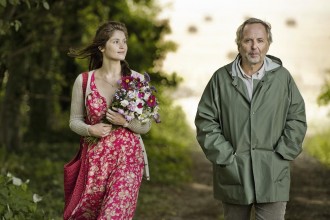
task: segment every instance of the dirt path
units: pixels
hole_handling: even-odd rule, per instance
[[[197,150],[192,152],[193,164],[192,170],[193,180],[188,186],[170,188],[163,188],[160,193],[171,195],[164,210],[156,212],[158,216],[150,217],[140,219],[149,220],[222,220],[222,209],[219,201],[213,199],[212,184],[212,175],[211,164],[205,158],[202,152]],[[288,204],[287,209],[286,220],[330,220],[330,169],[323,166],[314,159],[302,153],[292,164],[292,173],[291,200]]]
[[[313,158],[310,157],[305,154],[301,154],[292,164],[292,177],[291,200],[288,204],[287,211],[287,220],[330,220],[330,168],[325,167]]]
[[[303,153],[293,162],[291,168],[292,171],[291,200],[288,204],[286,218],[288,220],[330,220],[330,169],[325,167],[313,158]],[[196,169],[194,177],[195,181],[192,185],[192,189],[200,192],[200,199],[205,199],[205,204],[197,203],[196,206],[191,208],[196,212],[187,214],[193,214],[200,217],[193,218],[196,219],[222,219],[218,217],[222,212],[216,201],[208,197],[213,192],[211,187],[212,183],[210,166],[208,162],[200,152],[195,152],[193,155],[195,163],[194,164],[194,169]],[[202,213],[208,213],[208,216],[203,216]],[[189,218],[181,218],[184,219],[191,219]],[[216,212],[215,209],[219,209]]]

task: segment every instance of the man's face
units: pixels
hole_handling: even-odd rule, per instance
[[[242,40],[241,41],[238,48],[240,54],[242,58],[242,62],[246,64],[251,65],[262,64],[267,53],[269,48],[269,44],[265,27],[261,24],[257,23],[253,24],[248,24],[244,27],[243,32]]]

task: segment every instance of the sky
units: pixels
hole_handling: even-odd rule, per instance
[[[310,132],[319,130],[330,123],[329,107],[320,107],[317,103],[317,98],[325,81],[326,72],[330,71],[330,0],[233,0],[229,1],[217,0],[192,0],[188,1],[178,0],[157,0],[162,7],[162,11],[159,15],[159,19],[169,19],[172,32],[166,39],[172,40],[178,44],[178,50],[174,53],[168,53],[162,69],[170,73],[175,72],[185,80],[175,94],[177,104],[181,105],[187,116],[188,123],[194,128],[193,122],[199,100],[205,86],[213,73],[222,66],[232,61],[237,53],[237,47],[235,43],[236,29],[247,17],[255,17],[269,22],[272,26],[273,42],[270,47],[268,54],[274,55],[282,60],[283,64],[292,74],[306,102],[307,119]],[[196,32],[188,32],[189,28]]]

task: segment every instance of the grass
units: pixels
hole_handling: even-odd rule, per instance
[[[305,148],[310,155],[314,157],[322,163],[329,167],[330,167],[330,129],[328,129],[313,135],[314,136],[308,137],[307,137],[305,141]]]
[[[78,143],[36,144],[28,144],[22,147],[21,151],[15,153],[6,151],[6,149],[0,146],[0,175],[7,175],[8,172],[24,181],[29,180],[28,188],[31,192],[42,196],[43,200],[38,203],[38,209],[49,219],[58,220],[62,219],[64,203],[63,182],[63,165],[73,157],[78,149]],[[144,182],[139,197],[141,201],[142,210],[145,210],[144,204],[151,207],[150,204],[161,204],[155,211],[166,210],[166,198],[168,194],[163,198],[159,198],[160,190],[166,186],[172,186],[189,181],[189,173],[187,171],[190,163],[189,158],[186,154],[184,147],[155,147],[147,149],[148,153],[152,182]],[[156,214],[150,211],[148,215]],[[159,203],[160,199],[164,203]]]
[[[191,162],[187,153],[190,149],[180,145],[181,142],[177,143],[167,140],[158,137],[156,142],[151,142],[148,138],[145,142],[148,154],[151,174],[151,181],[143,181],[139,196],[138,206],[134,220],[161,219],[174,219],[180,215],[180,206],[185,205],[181,201],[180,196],[185,188],[185,184],[189,183],[191,176],[189,169]],[[9,172],[25,181],[29,179],[29,189],[34,193],[41,195],[43,199],[38,205],[38,209],[42,210],[49,219],[57,220],[62,219],[62,212],[64,204],[63,197],[63,165],[73,157],[78,148],[78,143],[66,143],[48,144],[45,143],[36,145],[28,144],[23,147],[20,152],[14,153],[9,153],[5,149],[0,147],[0,174],[5,175]],[[330,167],[330,129],[306,138],[304,145],[305,150],[324,164]]]

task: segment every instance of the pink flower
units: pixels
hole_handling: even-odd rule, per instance
[[[112,107],[118,110],[118,113],[122,114],[125,118],[129,121],[135,118],[142,122],[146,122],[153,118],[158,124],[160,122],[160,118],[158,112],[159,108],[157,98],[152,94],[157,91],[153,86],[149,85],[150,79],[149,75],[146,72],[144,76],[136,72],[132,72],[131,76],[123,76],[120,81],[120,87],[117,89],[112,101]]]
[[[122,86],[126,91],[129,87],[130,82],[134,79],[130,76],[124,76],[123,78],[122,76],[122,79],[121,84]]]
[[[123,109],[118,109],[118,113],[119,113],[123,115],[125,113]]]
[[[156,122],[156,123],[160,123],[161,122],[160,117],[160,115],[159,114],[155,114],[153,117]]]
[[[138,98],[142,99],[143,98],[145,94],[143,92],[139,92],[138,94]]]
[[[138,88],[140,88],[144,86],[142,82],[138,82],[137,85]]]
[[[156,98],[154,95],[149,96],[149,99],[147,100],[147,104],[149,107],[153,107],[157,105]]]

